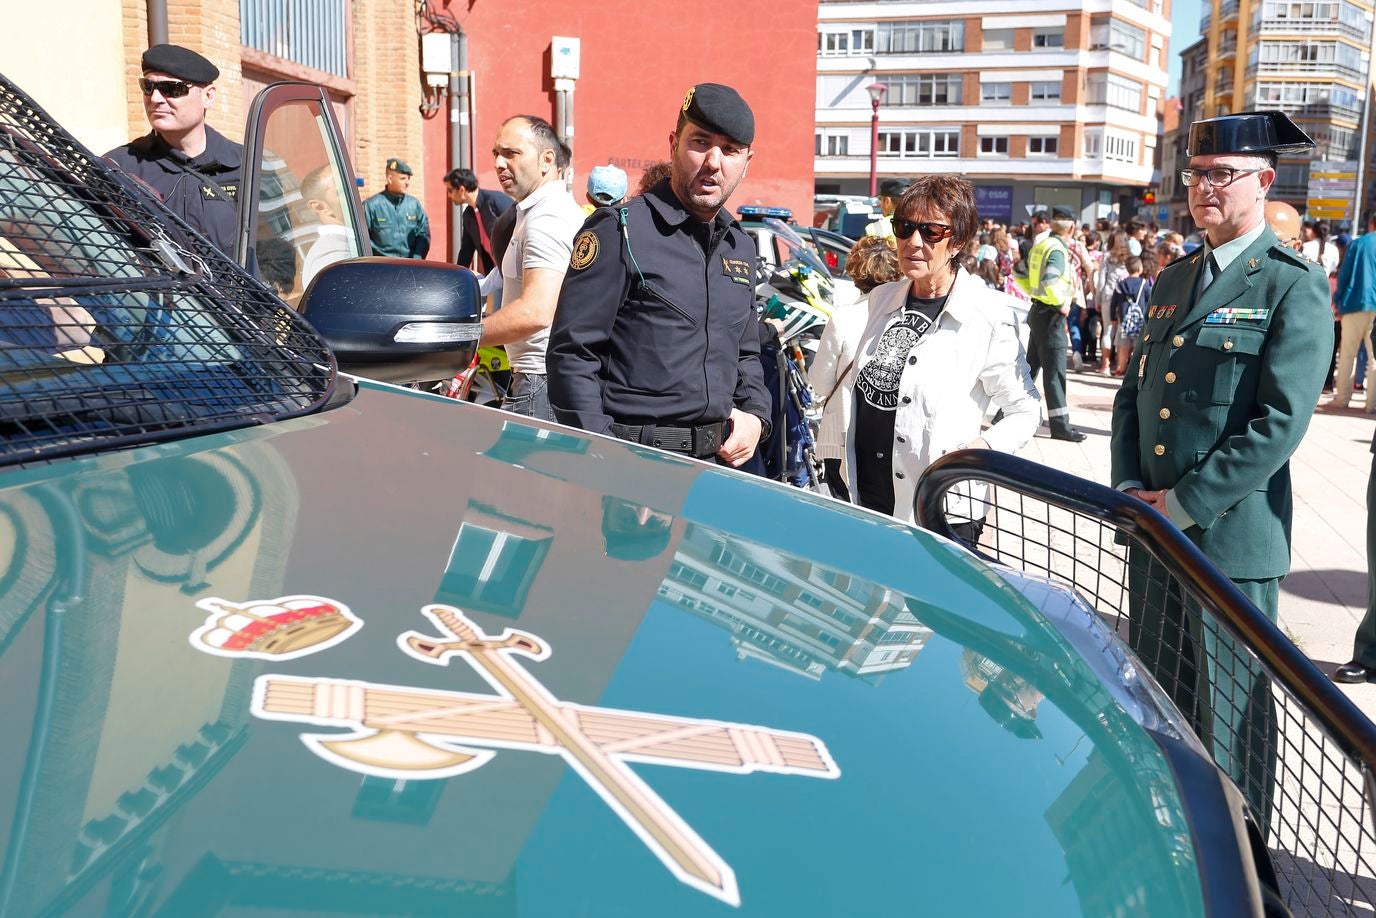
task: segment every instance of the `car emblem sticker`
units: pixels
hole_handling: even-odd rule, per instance
[[[400,780],[448,778],[478,769],[493,759],[499,750],[521,750],[561,756],[681,882],[734,906],[741,904],[734,871],[627,763],[637,762],[740,774],[758,771],[833,779],[841,774],[822,740],[810,735],[755,726],[589,706],[559,700],[515,658],[546,661],[552,650],[535,635],[508,628],[495,638],[484,633],[455,606],[429,605],[421,610],[440,632],[438,637],[411,630],[397,637],[401,651],[423,662],[444,666],[455,656],[466,662],[493,688],[495,694],[444,691],[330,678],[264,674],[255,681],[251,710],[258,718],[352,729],[348,734],[302,734],[306,746],[329,763],[359,773]],[[195,640],[192,645],[212,653],[232,654]]]
[[[205,623],[190,635],[191,644],[198,649],[215,655],[273,660],[289,660],[315,653],[340,643],[362,627],[362,622],[343,603],[313,595],[295,595],[269,600],[236,603],[217,598],[203,599],[195,605],[209,613]]]

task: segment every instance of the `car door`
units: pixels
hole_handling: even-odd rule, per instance
[[[253,100],[244,132],[244,185],[239,197],[240,226],[235,259],[272,287],[284,301],[296,309],[304,292],[320,269],[333,262],[372,254],[346,144],[325,90],[314,83],[280,82],[269,85]]]

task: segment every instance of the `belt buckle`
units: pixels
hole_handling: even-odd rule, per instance
[[[720,441],[721,425],[704,425],[692,429],[692,448],[695,456],[699,458],[708,458],[716,454],[721,445]]]

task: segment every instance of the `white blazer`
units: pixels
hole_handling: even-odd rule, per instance
[[[898,519],[915,523],[913,502],[918,478],[931,462],[981,436],[981,426],[991,402],[1003,411],[1003,417],[982,435],[991,448],[1013,454],[1033,437],[1040,421],[1040,405],[1016,326],[1015,299],[962,270],[958,272],[948,300],[934,327],[915,344],[910,356],[917,358],[903,365],[899,382],[900,405],[896,412],[892,449],[895,503],[892,513]],[[856,378],[874,355],[882,333],[907,300],[912,281],[904,280],[879,286],[870,293],[867,321],[855,346],[856,361],[834,398],[846,400],[847,420],[845,470],[852,496],[857,494],[852,403]],[[954,491],[947,511],[955,520],[984,518],[983,485]]]
[[[851,424],[852,401],[836,383],[840,375],[845,372],[848,381],[854,376],[856,349],[870,313],[870,301],[868,296],[837,308],[829,318],[808,372],[809,386],[823,407],[815,451],[819,458],[845,460],[845,435]]]

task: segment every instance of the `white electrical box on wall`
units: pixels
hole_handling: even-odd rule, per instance
[[[577,80],[579,76],[580,56],[580,39],[576,38],[554,36],[551,41],[551,78]]]
[[[421,66],[426,76],[426,83],[431,86],[445,86],[447,82],[452,60],[450,34],[442,32],[432,32],[421,35]]]

